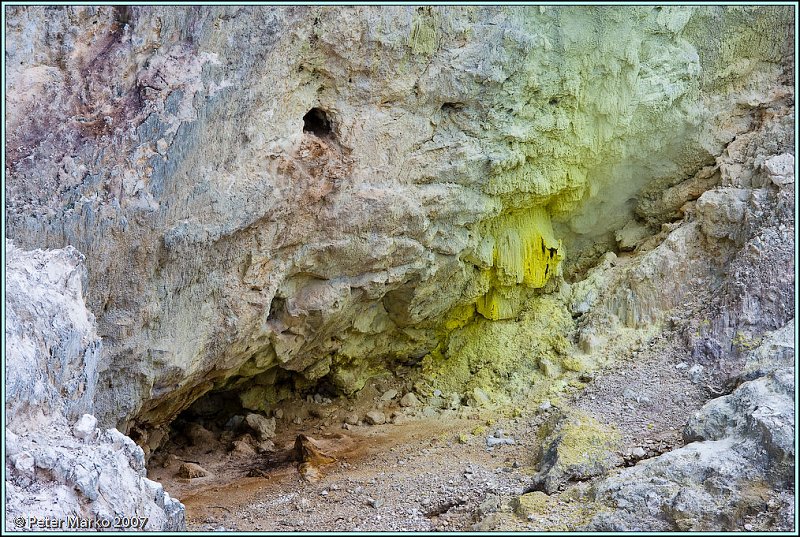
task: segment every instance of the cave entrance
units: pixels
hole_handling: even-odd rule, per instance
[[[304,123],[302,131],[311,133],[319,137],[329,136],[333,134],[333,125],[328,112],[320,108],[315,107],[308,111],[303,118]]]
[[[161,428],[162,432],[155,435],[156,441],[148,445],[148,454],[152,448],[154,465],[166,463],[170,454],[178,454],[179,458],[197,459],[215,453],[227,453],[235,457],[262,455],[272,452],[276,449],[272,441],[277,429],[282,430],[293,429],[309,418],[321,418],[325,414],[320,408],[331,404],[333,399],[340,395],[326,378],[310,383],[294,372],[276,368],[248,379],[240,379],[239,385],[211,391],[196,400],[170,423]],[[264,404],[260,408],[252,402],[263,398]],[[250,405],[243,404],[243,391],[245,399],[251,401]]]

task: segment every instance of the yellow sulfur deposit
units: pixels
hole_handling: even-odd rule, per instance
[[[517,314],[525,298],[522,286],[529,288],[541,288],[554,275],[563,256],[562,242],[555,239],[548,213],[542,208],[533,208],[519,212],[500,216],[487,225],[487,233],[494,237],[493,266],[490,270],[492,286],[488,292],[477,300],[477,311],[486,318],[494,320],[511,318]]]

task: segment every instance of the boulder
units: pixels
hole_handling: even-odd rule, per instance
[[[275,431],[276,423],[275,418],[267,418],[259,414],[249,413],[245,418],[246,425],[252,429],[258,436],[260,440],[267,440],[272,439],[275,435]]]
[[[592,417],[574,410],[568,410],[554,413],[541,428],[537,439],[538,451],[535,456],[537,471],[527,491],[541,491],[551,494],[563,488],[569,481],[582,481],[605,474],[611,469],[623,465],[623,458],[619,455],[621,438],[618,432],[599,423]]]

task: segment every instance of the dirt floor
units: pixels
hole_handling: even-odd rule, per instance
[[[628,465],[682,445],[681,430],[688,417],[714,394],[702,375],[691,373],[675,332],[654,338],[588,377],[584,389],[571,388],[550,406],[546,403],[515,417],[497,410],[468,408],[432,411],[398,405],[403,391],[385,401],[391,378],[368,384],[356,400],[304,401],[285,406],[269,450],[262,453],[229,451],[231,434],[221,439],[197,440],[155,455],[150,461],[149,474],[186,505],[188,530],[277,531],[450,531],[499,530],[528,531],[564,529],[564,520],[575,520],[569,511],[581,508],[568,490],[552,497],[556,507],[547,518],[527,517],[514,506],[517,499],[525,490],[535,472],[536,430],[560,406],[574,407],[615,428],[623,435],[623,456]],[[299,434],[304,434],[321,458],[304,465],[294,446]],[[209,475],[192,479],[177,477],[182,463],[198,463]],[[394,422],[369,426],[364,419],[365,413],[378,407]],[[487,446],[488,436],[514,439],[492,447]]]

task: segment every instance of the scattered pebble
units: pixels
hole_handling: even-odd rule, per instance
[[[699,364],[695,364],[688,370],[688,374],[691,382],[697,384],[703,380],[703,376],[704,367]]]
[[[398,391],[394,389],[390,389],[385,392],[381,395],[380,400],[386,402],[393,400],[397,395]]]
[[[403,407],[415,407],[421,405],[419,400],[414,393],[410,392],[401,397],[400,404]]]
[[[357,425],[359,421],[359,417],[358,414],[354,413],[348,413],[344,418],[344,420],[345,424],[352,425]]]
[[[372,410],[366,414],[365,420],[372,425],[380,425],[386,423],[386,417],[384,413],[378,410]]]
[[[194,463],[182,463],[178,471],[178,476],[184,478],[192,479],[204,477],[208,476],[208,471],[199,465]]]

